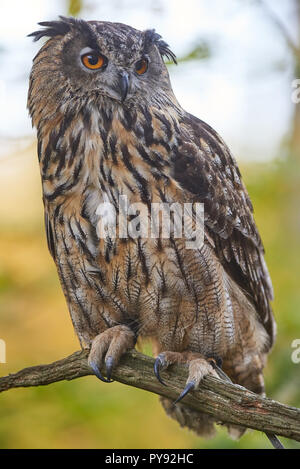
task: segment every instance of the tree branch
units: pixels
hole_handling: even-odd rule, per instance
[[[223,423],[240,425],[250,428],[300,441],[300,409],[294,408],[269,399],[263,398],[238,385],[234,385],[207,375],[203,380],[198,390],[186,396],[184,400],[185,405],[199,411],[207,413]],[[149,391],[171,399],[175,400],[183,389],[187,378],[187,369],[183,366],[174,366],[161,373],[167,383],[167,387],[161,385],[154,376],[153,369],[154,359],[134,351],[129,351],[121,360],[119,365],[112,374],[113,379],[122,383]],[[93,374],[87,363],[88,351],[81,351],[48,365],[43,365],[26,368],[16,373],[0,378],[0,392],[6,391],[13,388],[46,385],[63,380],[71,380]]]
[[[299,60],[300,51],[296,44],[295,44],[291,38],[287,29],[284,24],[281,20],[266,3],[262,0],[256,0],[256,1],[264,10],[271,20],[281,33],[285,40],[288,46],[294,55],[297,60]]]

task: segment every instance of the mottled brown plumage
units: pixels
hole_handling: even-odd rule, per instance
[[[138,337],[152,337],[157,355],[156,373],[173,362],[187,363],[189,367],[188,387],[195,388],[206,373],[218,375],[214,360],[222,359],[223,369],[232,380],[258,393],[264,392],[262,371],[266,355],[274,340],[275,326],[269,302],[272,298],[272,287],[263,256],[264,251],[252,214],[252,205],[242,181],[238,167],[225,144],[211,127],[183,110],[173,94],[163,56],[176,60],[167,45],[154,31],[141,32],[123,24],[61,18],[60,21],[41,23],[46,28],[31,35],[37,40],[44,36],[50,37],[35,57],[30,79],[28,106],[38,137],[38,152],[42,179],[46,229],[49,249],[56,264],[75,330],[83,347],[91,347],[90,364],[100,378],[99,365],[105,359],[109,381],[111,369],[126,350],[133,347]],[[126,195],[129,203],[142,202],[148,209],[152,203],[204,203],[205,219],[205,242],[199,250],[187,249],[183,238],[99,238],[99,205],[109,202],[119,211],[119,195]],[[161,402],[170,415],[199,433],[211,433],[213,423],[211,419],[186,409],[182,403],[174,407],[164,398]],[[90,64],[85,68],[83,57],[88,54]]]

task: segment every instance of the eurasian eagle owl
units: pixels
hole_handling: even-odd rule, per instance
[[[236,163],[223,141],[210,126],[183,110],[173,93],[164,57],[176,62],[175,54],[154,30],[140,31],[124,24],[83,20],[61,17],[59,21],[39,23],[45,28],[31,34],[36,41],[43,37],[49,37],[34,59],[30,80],[28,106],[38,137],[38,153],[42,180],[46,230],[49,249],[55,262],[74,326],[82,347],[90,348],[89,363],[100,380],[109,382],[113,368],[126,350],[133,348],[138,337],[149,337],[153,340],[157,356],[154,370],[159,380],[162,369],[176,362],[186,363],[189,369],[187,385],[178,401],[189,391],[196,388],[204,374],[211,373],[217,375],[221,364],[224,371],[232,380],[259,394],[264,392],[263,369],[266,355],[274,341],[275,325],[269,302],[272,298],[272,286],[264,259],[264,250],[252,214],[253,209]],[[189,204],[193,221],[195,204],[204,203],[204,242],[196,249],[187,249],[184,236],[162,236],[162,231],[155,237],[144,235],[123,237],[99,234],[99,207],[107,204],[120,214],[120,197],[126,198],[128,206],[139,203],[148,210],[143,220],[150,217],[152,204]],[[162,404],[170,415],[199,433],[210,433],[214,427],[212,419],[188,409],[181,403],[173,407],[167,399],[162,399]],[[100,371],[102,363],[106,365],[106,379]],[[126,212],[129,221],[133,217]]]

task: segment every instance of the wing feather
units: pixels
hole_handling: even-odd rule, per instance
[[[44,215],[45,227],[47,243],[49,251],[53,259],[55,260],[56,256],[55,251],[55,245],[52,227],[47,212],[45,211]]]
[[[186,113],[181,123],[181,139],[177,149],[172,156],[172,170],[173,176],[181,186],[185,190],[194,196],[194,201],[204,202],[205,220],[205,229],[209,238],[213,240],[216,253],[226,271],[244,291],[255,306],[260,320],[269,334],[271,343],[273,342],[275,333],[275,325],[270,303],[273,298],[272,284],[264,258],[264,248],[253,217],[253,208],[247,191],[242,181],[238,166],[227,147],[219,136],[210,126],[193,116]]]

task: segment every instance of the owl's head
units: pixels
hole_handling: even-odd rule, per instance
[[[35,79],[40,81],[43,74],[43,79],[40,83],[40,89],[46,99],[57,98],[64,100],[97,96],[106,97],[118,104],[139,102],[146,100],[150,102],[171,91],[169,77],[163,58],[166,57],[176,63],[175,56],[168,46],[154,30],[140,31],[124,24],[117,23],[79,20],[72,18],[60,17],[60,21],[44,22],[39,23],[44,29],[31,33],[35,41],[43,37],[51,38],[42,48],[35,58],[33,68]]]

